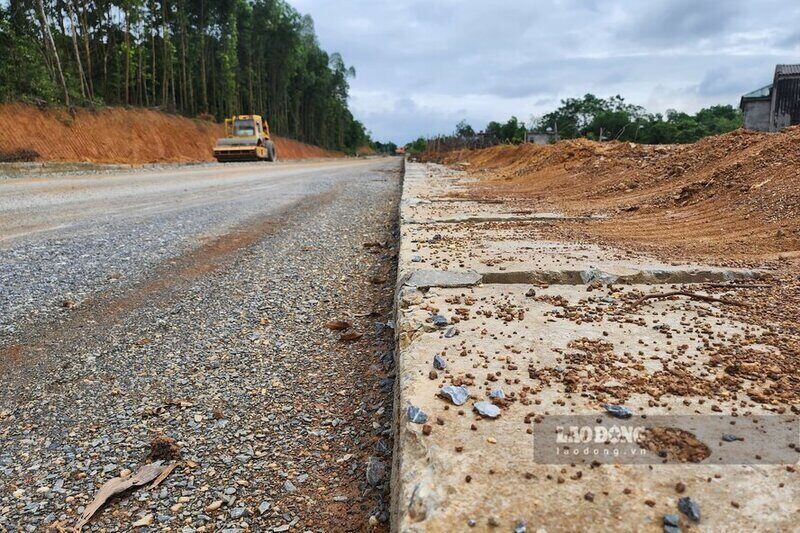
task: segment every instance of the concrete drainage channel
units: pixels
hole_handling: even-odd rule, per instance
[[[765,454],[776,434],[737,438],[738,462],[727,455],[731,433],[745,432],[744,421],[733,431],[729,414],[773,415],[775,410],[714,386],[712,362],[715,350],[740,349],[745,338],[753,348],[767,353],[775,347],[756,344],[760,328],[728,316],[711,302],[688,299],[653,298],[640,305],[631,305],[637,295],[673,292],[677,283],[750,283],[764,272],[697,265],[674,265],[600,246],[548,240],[548,228],[562,220],[558,214],[516,214],[501,202],[452,201],[452,194],[466,186],[468,175],[436,165],[407,163],[401,205],[401,238],[396,295],[396,434],[392,487],[393,531],[442,531],[677,530],[700,526],[720,531],[751,526],[791,530],[800,495],[794,471],[773,454]],[[560,454],[552,420],[583,421],[590,426],[640,420],[642,416],[671,418],[648,428],[627,452],[634,458]],[[777,438],[793,439],[791,430]]]

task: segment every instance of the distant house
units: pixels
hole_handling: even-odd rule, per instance
[[[560,140],[560,136],[556,133],[544,133],[526,132],[525,138],[525,142],[532,143],[539,145],[544,145],[556,143]]]
[[[742,96],[740,105],[744,118],[744,127],[751,130],[775,132],[792,125],[800,125],[800,64],[794,65],[776,65],[774,79],[772,84]]]

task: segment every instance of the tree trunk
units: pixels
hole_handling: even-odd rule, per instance
[[[110,30],[111,28],[111,17],[110,12],[106,12],[106,22],[108,41],[105,46],[103,56],[103,92],[107,99],[109,94],[108,75],[108,59],[110,51],[112,47],[112,34]]]
[[[80,80],[82,96],[86,99],[87,93],[87,84],[86,82],[79,49],[77,37],[77,28],[78,22],[72,7],[71,5],[67,4],[66,7],[69,18],[72,31],[72,41]]]
[[[250,64],[248,68],[248,78],[249,100],[249,106],[251,110],[251,114],[256,114],[255,107],[254,99],[253,78],[252,62],[252,58],[253,57],[249,56],[249,60]]]
[[[151,11],[151,16],[153,17],[151,29],[151,45],[152,77],[151,81],[152,89],[152,105],[155,106],[157,105],[157,71],[156,55],[155,26],[155,4],[153,1]]]
[[[90,99],[94,100],[93,73],[90,49],[90,43],[88,27],[86,20],[86,12],[84,8],[80,17],[83,36],[83,40],[86,58],[86,67],[88,91]],[[77,2],[77,0],[73,4],[73,10]]]
[[[170,43],[169,45],[167,22],[167,0],[162,0],[162,43],[163,47],[162,62],[162,104],[166,109],[169,105],[169,94],[170,90],[169,75],[170,67],[169,69],[168,55],[171,56]]]
[[[125,18],[124,31],[125,64],[125,103],[126,105],[130,104],[130,56],[131,58],[130,49],[130,35],[129,14],[127,8],[123,12]]]
[[[37,0],[37,4],[44,34],[48,44],[51,48],[58,78],[64,94],[64,102],[67,107],[70,107],[69,93],[66,84],[60,60],[51,31],[50,31],[48,19],[44,7],[43,0]]]
[[[40,23],[38,29],[40,33],[39,37],[41,38],[41,52],[49,75],[53,83],[57,83],[57,77],[53,63],[50,50],[49,41],[46,36],[44,29]]]
[[[205,40],[206,34],[205,11],[205,3],[204,0],[201,3],[200,30],[200,60],[201,94],[201,106],[203,113],[209,113],[208,104],[207,73],[206,68],[206,57]]]
[[[146,98],[146,86],[144,83],[144,79],[143,72],[144,66],[143,47],[139,46],[138,49],[137,88],[137,105],[142,106],[145,98]]]
[[[187,73],[187,54],[186,33],[185,8],[182,4],[181,11],[181,67],[182,87],[181,96],[182,98],[181,107],[184,112],[192,113],[192,109],[190,94],[191,89]]]

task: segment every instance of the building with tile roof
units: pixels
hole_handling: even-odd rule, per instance
[[[744,127],[751,130],[776,132],[786,127],[800,124],[800,63],[790,65],[776,65],[773,83],[742,96],[740,106],[744,116]]]

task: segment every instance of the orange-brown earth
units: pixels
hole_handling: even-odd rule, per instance
[[[466,197],[498,201],[523,209],[559,209],[572,214],[608,214],[610,219],[602,221],[566,222],[552,225],[553,238],[585,240],[649,252],[656,257],[681,262],[701,260],[713,263],[749,264],[773,269],[763,285],[743,285],[732,296],[744,306],[725,306],[725,311],[746,323],[759,325],[765,332],[760,341],[776,347],[775,354],[723,353],[712,359],[712,365],[724,369],[725,379],[736,381],[747,375],[760,378],[759,386],[747,391],[753,399],[768,403],[788,402],[794,412],[800,412],[800,381],[797,370],[800,359],[800,155],[800,126],[771,134],[740,131],[705,139],[691,145],[651,146],[615,142],[600,143],[579,139],[546,146],[524,145],[425,155],[425,159],[437,161],[470,171],[477,178]],[[697,389],[694,394],[710,395],[713,391]],[[730,286],[718,289],[730,296]],[[693,383],[684,379],[682,386],[693,387]],[[721,364],[725,358],[735,364]]]
[[[673,257],[699,256],[716,258],[759,259],[800,255],[800,126],[775,134],[738,131],[705,139],[690,145],[652,146],[617,142],[599,143],[583,139],[566,141],[546,146],[527,145],[500,146],[479,150],[429,154],[425,157],[472,171],[480,178],[469,195],[485,198],[505,198],[542,208],[556,208],[571,213],[604,213],[612,216],[607,222],[567,225],[567,230],[597,240],[654,249]]]
[[[211,150],[217,138],[224,135],[224,127],[217,123],[146,109],[120,108],[75,109],[73,114],[62,108],[40,108],[18,103],[0,105],[0,154],[28,153],[37,154],[35,161],[143,164],[147,163],[213,161]],[[324,157],[340,157],[344,155],[290,139],[275,137],[279,159],[292,159]]]

